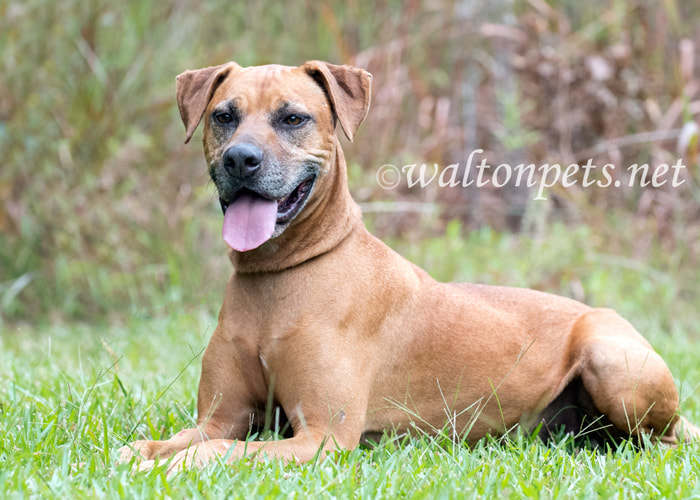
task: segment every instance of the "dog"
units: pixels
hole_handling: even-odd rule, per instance
[[[556,432],[593,433],[603,439],[642,438],[671,444],[700,437],[700,430],[679,416],[679,395],[666,363],[627,321],[610,309],[593,308],[573,300],[533,290],[470,284],[437,283],[424,271],[390,249],[365,229],[359,208],[348,190],[345,158],[335,131],[337,123],[351,142],[370,106],[371,74],[361,69],[311,60],[298,67],[271,65],[244,68],[234,62],[182,73],[177,78],[177,102],[189,142],[199,123],[204,122],[203,145],[210,176],[218,191],[223,213],[223,239],[229,244],[234,273],[228,283],[217,326],[202,358],[197,425],[163,441],[136,441],[119,450],[122,462],[136,457],[144,470],[169,457],[169,472],[223,458],[229,461],[260,454],[303,462],[338,449],[351,449],[386,432],[438,432],[447,425],[467,443],[521,427],[547,438]],[[288,423],[282,440],[246,441],[251,432],[268,424],[273,417]]]

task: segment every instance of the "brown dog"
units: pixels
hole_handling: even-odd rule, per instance
[[[529,429],[542,423],[541,434],[559,428],[576,433],[597,432],[598,437],[648,436],[670,443],[700,435],[678,415],[679,396],[665,362],[636,330],[612,310],[595,309],[569,299],[525,289],[439,283],[365,231],[359,209],[348,192],[345,159],[334,131],[336,120],[351,140],[369,108],[371,75],[362,69],[313,61],[299,67],[267,66],[243,68],[234,63],[182,73],[177,80],[177,101],[189,138],[203,119],[205,155],[224,210],[224,239],[229,243],[235,272],[228,284],[217,327],[204,355],[198,398],[198,425],[164,441],[138,441],[120,450],[123,461],[137,453],[144,461],[173,456],[171,471],[190,463],[201,465],[218,456],[238,457],[259,452],[286,459],[309,460],[321,451],[356,447],[362,438],[388,430],[436,432],[446,426],[472,443],[487,434],[503,434],[520,424]],[[242,441],[254,427],[262,426],[266,418],[287,418],[292,436],[278,441]]]

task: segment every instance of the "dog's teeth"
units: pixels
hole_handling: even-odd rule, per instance
[[[220,204],[222,211],[225,215],[226,211],[226,210],[228,207],[230,205],[221,199],[220,200]]]

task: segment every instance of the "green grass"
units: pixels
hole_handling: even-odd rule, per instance
[[[103,324],[52,323],[5,327],[0,338],[0,494],[4,498],[160,498],[295,497],[430,498],[499,497],[566,498],[591,497],[649,498],[686,498],[699,495],[700,446],[687,444],[674,449],[656,447],[640,450],[625,445],[618,450],[578,448],[568,440],[550,445],[522,436],[509,440],[484,440],[471,449],[446,437],[402,439],[387,437],[374,449],[360,448],[317,463],[291,465],[272,460],[257,464],[241,462],[233,466],[215,465],[201,471],[190,470],[168,479],[162,471],[134,474],[126,465],[115,465],[116,451],[127,439],[167,437],[194,422],[200,355],[214,327],[220,297],[212,304],[187,304],[175,292],[127,318]],[[596,305],[616,305],[650,340],[667,361],[681,389],[683,414],[700,423],[698,319],[697,286],[679,291],[683,283],[696,282],[696,273],[673,268],[672,259],[658,260],[660,268],[645,264],[619,266],[621,258],[601,253],[603,246],[586,227],[575,229],[553,226],[547,238],[539,239],[480,230],[464,235],[452,224],[443,238],[427,238],[415,244],[396,239],[392,244],[437,277],[516,285],[548,283],[539,287],[573,296],[571,283],[579,279],[587,301]]]

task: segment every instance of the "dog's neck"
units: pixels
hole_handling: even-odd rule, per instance
[[[319,184],[315,190],[322,197],[310,199],[307,205],[294,223],[278,237],[251,251],[245,252],[230,251],[229,255],[236,273],[274,272],[287,269],[319,256],[335,248],[357,228],[363,226],[359,207],[352,198],[348,188],[346,162],[337,137],[334,137],[328,170],[317,182],[330,185],[324,190]]]

